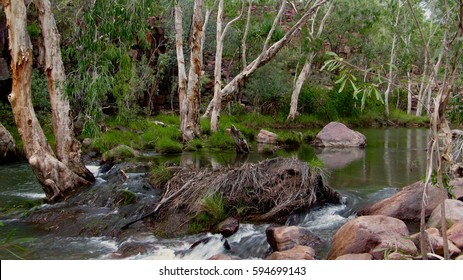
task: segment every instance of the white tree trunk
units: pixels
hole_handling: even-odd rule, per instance
[[[182,19],[183,15],[182,10],[180,4],[177,3],[174,9],[175,15],[174,17],[175,19],[174,25],[175,29],[175,33],[176,51],[178,71],[178,91],[179,103],[180,125],[181,129],[186,126],[187,110],[187,102],[186,98],[187,80],[185,62],[184,54],[183,49],[183,32]]]
[[[317,9],[329,0],[317,0],[304,14],[286,33],[281,39],[268,48],[262,53],[253,61],[241,72],[236,76],[221,90],[222,102],[222,107],[233,99],[234,95],[237,93],[238,87],[241,81],[245,79],[251,75],[260,67],[264,65],[274,58],[276,54],[294,38],[300,32],[302,25],[306,23],[312,15]],[[209,117],[212,111],[213,104],[212,99],[203,117]]]
[[[411,115],[412,105],[412,96],[413,98],[412,89],[412,81],[410,72],[408,72],[407,75],[408,84],[407,85],[407,114]]]
[[[315,56],[315,52],[310,52],[300,73],[298,77],[291,97],[290,110],[289,114],[287,118],[288,121],[293,121],[296,117],[298,113],[297,109],[298,107],[298,100],[302,86],[310,74],[311,70],[311,66],[314,58]]]
[[[230,21],[222,32],[223,13],[224,0],[219,0],[219,4],[217,18],[216,45],[215,67],[214,74],[214,86],[213,107],[211,117],[211,132],[217,132],[219,128],[219,122],[221,107],[221,97],[220,92],[222,88],[222,61],[223,47],[225,36],[228,30],[233,23],[240,19],[244,11],[245,4],[244,0],[243,0],[241,12],[239,16]]]
[[[199,111],[200,107],[200,81],[202,66],[201,64],[202,60],[201,41],[203,30],[203,0],[195,0],[193,9],[192,32],[191,40],[190,67],[188,77],[188,85],[186,95],[182,104],[186,104],[186,119],[181,128],[182,132],[183,141],[187,142],[200,135]]]
[[[87,180],[92,181],[94,180],[92,173],[86,168],[81,158],[81,144],[74,138],[73,123],[70,115],[71,111],[69,102],[64,93],[64,88],[66,80],[64,66],[62,61],[60,45],[60,37],[51,9],[51,4],[49,0],[35,0],[34,2],[39,12],[39,18],[44,46],[44,69],[47,75],[48,81],[48,88],[52,113],[53,127],[56,143],[56,154],[57,158],[74,172]]]
[[[46,139],[42,129],[38,121],[33,108],[31,98],[31,84],[32,62],[33,58],[32,47],[26,28],[26,8],[23,1],[17,1],[3,0],[4,11],[6,15],[9,34],[9,46],[12,59],[11,65],[13,82],[11,94],[9,96],[9,100],[11,104],[15,120],[17,126],[23,142],[25,154],[28,159],[33,171],[50,201],[66,198],[79,188],[89,185],[90,182],[79,176],[70,169],[63,163],[56,158]]]
[[[395,52],[397,41],[397,29],[396,31],[399,22],[400,12],[400,0],[397,4],[397,13],[394,26],[393,27],[394,30],[392,44],[390,57],[389,68],[388,79],[388,83],[387,88],[385,92],[385,108],[386,114],[388,117],[390,113],[389,106],[389,97],[391,90],[392,92],[393,72],[393,65],[395,62]]]
[[[306,59],[305,63],[298,77],[291,97],[290,110],[289,115],[288,113],[287,121],[293,121],[297,115],[298,101],[301,89],[304,83],[310,74],[312,62],[316,55],[316,51],[310,51]],[[326,22],[333,8],[333,3],[331,3],[320,24],[317,34],[314,35],[316,17],[318,10],[313,17],[313,19],[310,31],[311,36],[316,38],[313,39],[318,39],[321,35],[323,31]]]

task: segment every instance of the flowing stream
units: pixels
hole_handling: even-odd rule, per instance
[[[343,203],[339,205],[329,205],[290,217],[286,224],[302,226],[309,229],[322,239],[323,243],[317,250],[317,257],[323,260],[329,249],[331,238],[338,228],[355,216],[356,211],[370,204],[396,193],[399,189],[420,179],[424,173],[426,164],[426,148],[429,130],[417,128],[390,128],[386,129],[359,129],[367,138],[367,146],[365,150],[353,149],[332,150],[314,149],[309,146],[303,146],[296,150],[276,152],[278,156],[296,157],[302,160],[310,161],[317,158],[325,164],[327,183],[342,195]],[[26,162],[13,164],[0,165],[0,221],[4,224],[0,229],[0,241],[12,230],[16,231],[15,238],[34,236],[35,240],[22,244],[28,250],[24,257],[34,259],[109,259],[122,257],[136,259],[205,259],[225,251],[221,236],[208,233],[185,236],[181,238],[162,238],[142,230],[118,239],[107,236],[93,237],[70,237],[52,234],[52,230],[39,229],[36,225],[24,222],[18,209],[29,208],[46,197]],[[198,152],[167,156],[146,152],[139,160],[161,162],[169,161],[183,165],[199,167],[206,166],[235,165],[244,162],[255,162],[266,158],[262,154],[253,153],[244,158],[231,153]],[[270,250],[264,234],[268,224],[241,224],[238,232],[227,239],[233,256],[247,259],[264,258]],[[191,249],[192,243],[205,238],[209,240]],[[97,174],[98,166],[88,166]],[[140,173],[129,173],[129,177],[140,176]],[[129,253],[127,257],[119,253],[124,251]],[[34,207],[52,207],[45,204]]]

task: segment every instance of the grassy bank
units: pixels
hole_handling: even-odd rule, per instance
[[[251,145],[255,144],[256,137],[260,129],[266,129],[277,133],[280,144],[295,146],[312,141],[320,129],[329,122],[311,115],[302,115],[296,118],[294,122],[288,123],[285,115],[271,116],[251,113],[234,116],[225,114],[221,117],[220,130],[216,133],[211,133],[209,119],[201,119],[201,128],[202,136],[187,143],[181,143],[181,133],[179,129],[179,117],[174,114],[161,114],[151,118],[140,118],[129,121],[120,121],[116,118],[107,118],[103,126],[104,131],[93,139],[90,149],[102,154],[119,145],[125,145],[137,150],[154,150],[160,153],[178,153],[184,150],[193,151],[205,149],[234,150],[234,143],[227,130],[234,124],[241,131]],[[354,118],[338,119],[352,128],[367,127],[397,126],[416,127],[423,127],[428,125],[429,119],[425,117],[417,117],[408,115],[400,111],[392,111],[389,118],[380,113],[368,112]],[[87,136],[81,135],[82,140]]]

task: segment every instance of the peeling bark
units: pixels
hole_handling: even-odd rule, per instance
[[[3,0],[4,11],[6,15],[9,34],[9,46],[12,59],[11,64],[13,82],[12,91],[9,97],[17,127],[23,141],[25,154],[28,159],[33,171],[41,185],[49,200],[53,201],[65,198],[81,187],[89,185],[89,181],[77,175],[63,163],[57,159],[47,141],[33,109],[31,98],[31,78],[33,57],[31,42],[26,29],[26,8],[23,1],[17,1]]]
[[[49,0],[35,0],[34,2],[38,9],[44,45],[44,54],[45,70],[48,80],[48,88],[52,113],[54,135],[56,139],[56,158],[78,175],[89,181],[93,181],[94,177],[90,171],[84,165],[81,158],[81,144],[75,139],[74,134],[73,123],[70,115],[71,111],[69,102],[64,93],[64,87],[66,80],[64,67],[61,56],[60,43],[60,36],[51,9],[51,4]]]
[[[188,85],[184,102],[183,103],[186,107],[186,118],[181,127],[183,137],[183,141],[187,142],[200,135],[200,123],[199,119],[200,99],[200,81],[202,65],[202,60],[201,41],[203,30],[203,0],[195,0],[193,10],[193,14],[191,42],[190,67],[188,77]]]

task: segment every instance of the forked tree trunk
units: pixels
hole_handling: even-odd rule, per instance
[[[316,52],[312,50],[309,53],[307,57],[303,67],[298,77],[291,97],[290,110],[289,115],[288,113],[287,121],[293,121],[296,117],[298,113],[297,111],[298,105],[298,99],[303,85],[306,80],[309,76],[311,71],[312,62],[316,55]],[[321,35],[323,31],[325,24],[327,20],[330,15],[333,8],[333,3],[331,3],[323,18],[322,19],[318,29],[318,32],[315,34],[314,30],[317,12],[313,17],[312,27],[310,28],[311,37],[315,37],[317,40]]]
[[[325,4],[329,0],[317,0],[291,28],[286,33],[282,38],[264,51],[241,72],[237,75],[221,90],[222,104],[222,108],[233,99],[238,90],[239,85],[259,68],[263,66],[275,57],[277,53],[293,39],[300,32],[302,25],[306,23],[316,10],[321,6]],[[203,117],[210,117],[213,107],[213,100],[211,100]]]
[[[26,29],[26,8],[23,1],[2,0],[6,16],[9,34],[9,46],[12,59],[11,63],[13,83],[9,100],[11,104],[15,120],[17,126],[23,142],[25,154],[28,159],[33,171],[44,190],[48,198],[52,201],[65,198],[79,188],[90,184],[89,181],[79,176],[70,169],[63,163],[56,158],[46,139],[42,129],[38,121],[33,108],[31,98],[31,78],[33,57],[31,42]]]
[[[186,112],[184,112],[185,121],[181,127],[183,140],[186,142],[200,136],[200,121],[199,117],[200,103],[200,81],[202,65],[201,66],[202,60],[201,41],[203,30],[203,0],[195,0],[193,11],[192,30],[191,43],[190,66],[188,78],[188,85],[185,99],[182,103],[186,105]]]
[[[214,76],[214,92],[213,101],[214,105],[211,116],[211,132],[217,132],[219,128],[219,121],[221,110],[221,97],[220,92],[222,88],[222,58],[224,43],[225,36],[228,30],[233,23],[240,19],[244,11],[245,4],[244,0],[242,2],[242,7],[241,12],[239,16],[230,21],[222,31],[224,0],[219,0],[219,4],[217,16],[216,47],[215,65]]]
[[[57,159],[63,163],[78,175],[90,181],[94,181],[94,176],[85,166],[81,158],[81,143],[74,138],[73,122],[70,115],[71,111],[69,102],[67,98],[64,94],[64,88],[66,79],[64,67],[62,60],[60,46],[60,37],[53,14],[51,10],[51,4],[49,0],[35,0],[34,2],[39,12],[39,21],[40,21],[45,54],[45,70],[48,80],[48,88],[52,113],[53,127],[54,133],[56,140],[56,153]]]

